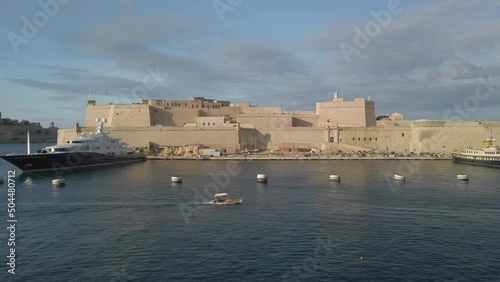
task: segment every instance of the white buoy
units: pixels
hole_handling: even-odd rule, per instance
[[[329,177],[330,181],[339,182],[340,182],[340,176],[336,174],[331,175]]]
[[[267,183],[267,176],[264,174],[257,174],[257,182],[262,183]]]
[[[65,179],[53,179],[52,181],[52,185],[56,187],[60,187],[65,186]]]
[[[171,182],[174,183],[182,183],[182,178],[177,176],[172,176],[171,178]]]
[[[405,181],[405,177],[403,175],[395,174],[394,177],[395,180],[404,181]]]
[[[462,180],[467,181],[469,180],[469,176],[464,174],[461,174],[457,175],[457,180]]]

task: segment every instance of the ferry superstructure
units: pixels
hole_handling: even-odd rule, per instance
[[[491,133],[490,137],[485,139],[483,143],[483,148],[467,148],[459,152],[453,153],[453,160],[456,162],[487,166],[496,167],[500,167],[500,150],[497,145],[494,144],[495,140],[492,133]]]

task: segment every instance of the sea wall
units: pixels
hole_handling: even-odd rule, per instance
[[[467,147],[480,147],[484,138],[489,137],[493,129],[493,136],[500,136],[500,122],[492,121],[411,121],[405,126],[394,126],[366,128],[344,128],[340,130],[339,139],[340,142],[369,148],[380,151],[392,151],[401,153],[410,152],[425,152],[448,153]]]
[[[210,148],[225,149],[229,152],[239,149],[278,150],[284,148],[296,149],[301,148],[331,148],[324,143],[336,143],[350,145],[380,152],[415,153],[425,152],[448,153],[470,146],[480,147],[484,138],[489,137],[492,129],[494,136],[500,136],[500,122],[490,121],[409,121],[399,124],[391,124],[387,126],[367,127],[324,128],[316,127],[292,127],[258,128],[251,126],[217,127],[170,127],[166,126],[130,127],[105,127],[106,131],[135,147],[148,147],[156,144],[164,146],[178,146],[199,144]],[[58,143],[62,143],[69,138],[76,137],[75,129],[59,130]],[[290,124],[289,115],[285,120],[277,119],[278,124]],[[82,131],[89,133],[95,131],[94,127],[83,127]]]

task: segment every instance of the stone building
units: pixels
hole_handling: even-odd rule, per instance
[[[297,151],[302,149],[321,148],[325,150],[346,150],[345,148],[360,150],[373,150],[386,152],[441,152],[448,153],[463,147],[481,144],[479,138],[489,135],[490,130],[498,131],[499,122],[445,121],[406,121],[400,113],[392,113],[388,119],[376,120],[375,111],[375,102],[369,99],[357,98],[351,101],[346,101],[335,91],[332,101],[316,102],[316,111],[282,111],[281,107],[257,107],[248,103],[234,104],[227,101],[197,97],[187,100],[144,100],[140,103],[132,104],[98,104],[93,100],[88,100],[84,127],[79,128],[83,132],[93,132],[96,118],[107,118],[105,129],[134,147],[201,145],[230,152],[244,149]],[[59,130],[58,143],[62,142],[77,135],[76,129]]]

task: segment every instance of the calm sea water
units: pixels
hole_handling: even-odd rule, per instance
[[[55,189],[51,186],[52,173],[17,174],[16,276],[7,273],[7,184],[0,185],[0,281],[496,281],[500,280],[500,169],[455,164],[450,161],[386,161],[257,161],[237,162],[215,161],[149,161],[141,163],[68,173],[63,175],[67,182],[67,187]],[[228,192],[233,198],[243,193],[244,203],[236,206],[212,206],[205,203],[217,191]],[[22,144],[0,145],[0,154],[25,150]],[[385,177],[401,171],[407,175],[407,182],[398,183]],[[260,184],[255,182],[256,173],[267,173],[270,183]],[[12,165],[0,160],[0,174],[4,179]],[[170,184],[170,177],[176,175],[185,179],[181,185]],[[341,183],[329,183],[329,174],[341,175]],[[456,181],[456,174],[469,174],[470,182]],[[34,143],[34,149],[43,145]]]

